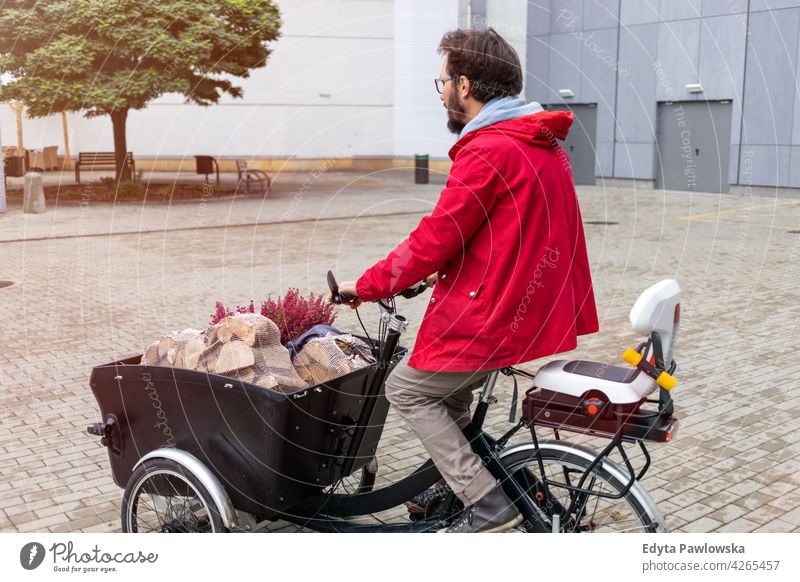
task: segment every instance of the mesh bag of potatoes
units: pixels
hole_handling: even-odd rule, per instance
[[[306,388],[308,383],[297,373],[292,363],[289,351],[280,342],[280,330],[273,321],[259,314],[251,313],[242,313],[225,318],[203,331],[191,329],[164,337],[147,348],[142,358],[141,365],[172,366],[203,371],[232,378],[267,388],[284,392],[291,392]]]
[[[333,333],[328,333],[323,336],[308,340],[293,359],[294,366],[300,376],[310,385],[323,383],[356,370],[366,367],[375,361],[371,354],[370,348],[361,340],[349,334],[334,335]]]

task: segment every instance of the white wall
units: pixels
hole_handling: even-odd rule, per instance
[[[236,81],[244,90],[244,99],[225,98],[219,105],[205,108],[183,104],[179,95],[164,96],[145,111],[133,112],[129,120],[129,141],[132,150],[159,156],[190,156],[199,152],[222,156],[287,157],[311,158],[333,156],[346,148],[382,155],[391,155],[393,55],[392,2],[376,0],[279,0],[284,23],[281,38],[276,42],[266,67],[254,70],[251,78]]]
[[[458,0],[444,0],[434,3],[421,0],[402,0],[395,3],[394,14],[395,65],[394,106],[394,156],[408,156],[416,154],[427,154],[437,158],[445,158],[456,137],[447,130],[447,113],[435,88],[433,79],[439,76],[443,57],[437,54],[436,49],[444,33],[457,27],[458,21]]]
[[[23,138],[24,146],[28,149],[39,149],[44,146],[59,145],[59,155],[63,155],[63,131],[60,114],[45,118],[32,119],[25,117],[23,124]],[[17,134],[16,116],[7,103],[0,103],[0,130],[2,143],[8,147],[16,147],[18,143]],[[78,116],[68,113],[68,126],[73,129]]]
[[[279,0],[284,22],[281,38],[276,42],[266,67],[254,70],[248,79],[234,81],[244,89],[244,99],[223,98],[220,104],[209,107],[186,105],[179,94],[164,95],[145,109],[129,113],[127,133],[129,149],[138,158],[171,158],[207,154],[216,156],[325,158],[338,156],[349,150],[365,156],[410,156],[421,152],[444,160],[456,137],[446,129],[447,115],[432,82],[439,74],[442,57],[435,52],[443,34],[459,25],[459,0]],[[495,28],[516,47],[524,64],[526,4],[523,0],[488,0],[486,24]],[[108,117],[88,119],[78,114],[69,114],[70,152],[113,150],[113,134]],[[60,156],[64,153],[60,116],[24,121],[25,148],[34,149],[58,144]],[[16,145],[16,121],[8,105],[0,104],[0,122],[3,143]]]
[[[334,156],[348,147],[372,155],[392,155],[394,54],[393,49],[393,2],[378,0],[279,0],[284,23],[281,38],[275,43],[266,67],[254,70],[250,78],[234,81],[244,88],[244,99],[224,98],[220,104],[207,108],[184,104],[181,95],[164,95],[144,110],[130,112],[128,123],[128,145],[137,157],[178,157],[204,153],[219,156],[292,157],[308,158]],[[91,119],[70,115],[71,152],[113,149],[113,137],[109,120],[105,117]],[[24,123],[25,147],[32,149],[58,144],[63,155],[63,141],[60,117],[54,116],[43,120],[26,119]],[[9,107],[3,103],[0,108],[3,143],[16,144],[16,121]]]

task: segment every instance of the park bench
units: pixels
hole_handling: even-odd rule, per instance
[[[75,175],[76,183],[80,183],[80,171],[81,167],[87,167],[91,170],[100,169],[116,169],[116,160],[114,152],[80,152],[78,160],[75,166]],[[132,153],[128,152],[125,158],[125,164],[130,166],[131,172],[131,176],[135,176],[135,164]]]
[[[259,185],[259,192],[268,193],[271,187],[271,178],[264,171],[248,169],[245,161],[240,160],[236,160],[237,173],[238,175],[237,192],[243,181],[248,194],[250,191],[251,183]]]

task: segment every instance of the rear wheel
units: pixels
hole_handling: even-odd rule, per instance
[[[122,528],[125,533],[210,533],[226,531],[221,516],[208,491],[196,476],[177,463],[169,459],[155,458],[143,462],[133,473],[126,486],[121,510]]]
[[[575,533],[614,532],[645,533],[663,531],[663,518],[655,505],[637,483],[622,497],[615,499],[569,491],[563,485],[576,486],[590,463],[594,453],[581,447],[567,446],[549,447],[545,441],[540,448],[545,477],[548,481],[549,499],[545,495],[537,454],[532,449],[513,452],[502,459],[504,464],[528,493],[544,522],[551,528],[556,521],[558,531]],[[596,465],[581,487],[597,493],[618,495],[625,488],[624,473],[609,460]],[[523,521],[518,530],[529,531],[531,526]],[[571,503],[574,508],[571,516],[564,515]]]

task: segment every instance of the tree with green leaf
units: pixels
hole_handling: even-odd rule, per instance
[[[12,79],[0,89],[1,100],[18,99],[24,103],[30,116],[41,117],[64,111],[83,111],[86,116],[109,115],[112,120],[117,179],[131,179],[124,161],[127,150],[125,127],[129,110],[144,108],[149,102],[166,93],[184,94],[187,103],[209,105],[217,103],[225,93],[235,98],[243,96],[242,89],[234,84],[235,78],[247,78],[252,69],[264,66],[271,51],[267,44],[279,38],[281,22],[279,10],[272,0],[60,0],[4,0],[0,5],[0,72]]]

